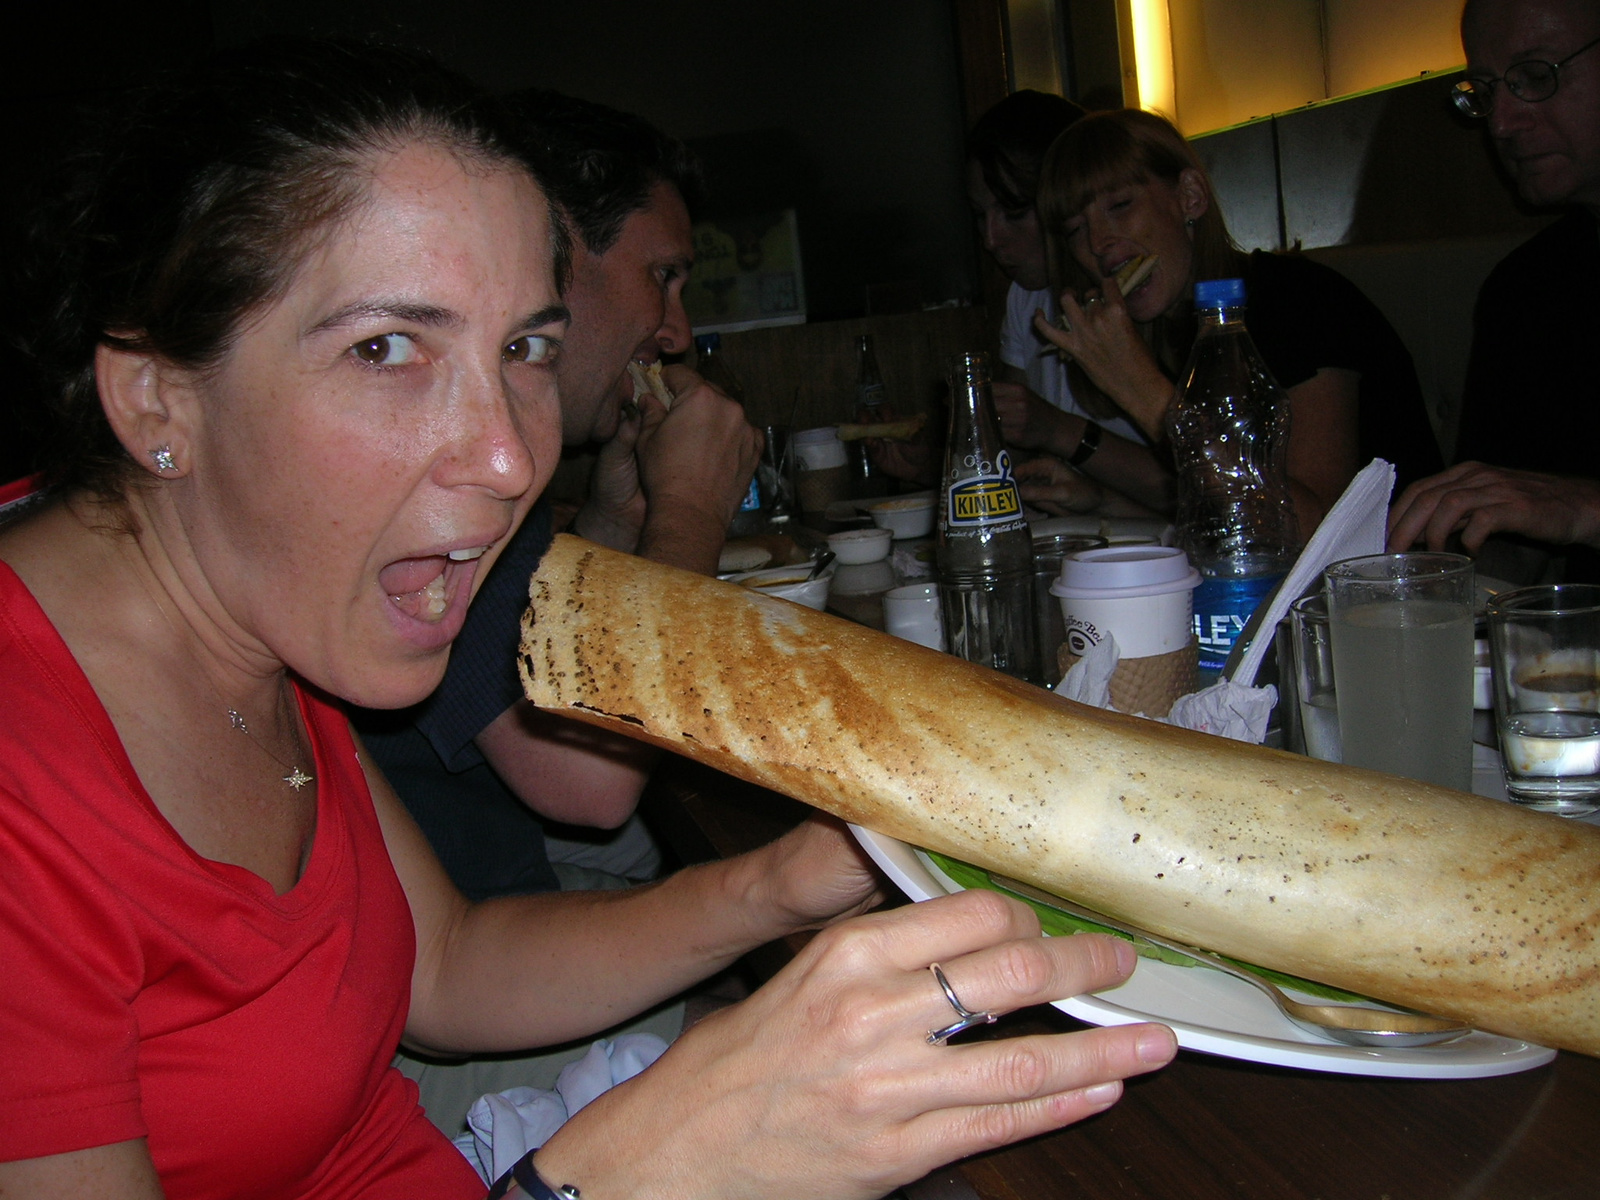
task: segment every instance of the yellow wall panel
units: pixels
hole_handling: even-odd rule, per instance
[[[1292,108],[1325,97],[1322,55],[1321,5],[1318,0],[1170,0],[1178,123],[1185,134],[1194,134]]]
[[[1337,96],[1417,77],[1423,72],[1448,69],[1460,65],[1464,58],[1459,39],[1460,0],[1325,0],[1329,96]]]

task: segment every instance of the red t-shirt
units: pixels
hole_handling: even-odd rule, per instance
[[[319,805],[313,850],[303,878],[284,896],[248,870],[204,859],[186,845],[155,807],[137,778],[105,710],[53,626],[10,568],[0,563],[0,1161],[36,1157],[144,1137],[169,1199],[482,1197],[482,1182],[416,1106],[416,1088],[388,1066],[406,1017],[415,941],[407,901],[392,868],[345,718],[337,708],[302,690],[300,702],[314,750]]]

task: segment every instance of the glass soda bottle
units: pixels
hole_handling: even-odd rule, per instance
[[[940,497],[936,562],[944,624],[952,654],[1032,682],[1041,680],[1034,606],[1032,541],[993,406],[987,358],[979,352],[958,355],[952,363],[950,420]]]
[[[1178,474],[1177,526],[1180,543],[1203,578],[1193,597],[1201,686],[1213,684],[1246,622],[1291,567],[1299,546],[1285,463],[1289,414],[1288,399],[1256,350],[1244,323],[1245,288],[1242,279],[1199,282],[1194,293],[1200,328],[1167,423]]]
[[[720,333],[707,333],[695,337],[697,374],[742,406],[746,403],[743,386],[722,355]],[[729,529],[730,536],[746,536],[759,532],[766,522],[759,468],[752,476],[745,495]]]
[[[857,338],[858,365],[856,394],[851,419],[855,423],[869,424],[885,420],[884,407],[886,391],[878,365],[872,335],[864,334]],[[888,480],[870,458],[862,441],[855,441],[849,444],[850,462],[850,493],[852,498],[864,498],[884,494],[888,489]]]

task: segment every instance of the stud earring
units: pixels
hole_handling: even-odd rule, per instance
[[[158,473],[163,473],[176,470],[177,468],[170,446],[165,444],[149,451]]]
[[[1196,223],[1195,218],[1187,218],[1185,221],[1185,225],[1186,229],[1193,229]]]

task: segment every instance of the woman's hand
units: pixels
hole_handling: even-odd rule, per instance
[[[1041,456],[1019,464],[1014,471],[1022,499],[1027,503],[1053,516],[1063,516],[1097,511],[1105,500],[1103,489],[1092,480],[1053,457]]]
[[[1174,394],[1173,383],[1166,377],[1129,314],[1114,279],[1103,279],[1102,293],[1087,295],[1081,303],[1070,291],[1064,291],[1059,300],[1065,328],[1051,324],[1041,311],[1034,313],[1034,327],[1041,337],[1074,359],[1098,388],[1129,415],[1152,442],[1164,438],[1164,419]]]
[[[1102,1111],[1119,1099],[1122,1079],[1167,1064],[1176,1050],[1173,1034],[1162,1026],[1138,1025],[942,1046],[929,1045],[928,1032],[951,1024],[955,1014],[927,966],[939,962],[958,997],[970,1010],[999,1012],[1114,985],[1132,971],[1135,952],[1123,941],[1092,935],[1042,940],[1032,910],[991,892],[969,892],[844,923],[822,933],[776,978],[747,1001],[712,1015],[689,1031],[650,1070],[603,1095],[575,1116],[534,1158],[540,1174],[554,1186],[569,1182],[596,1196],[807,1200],[879,1196],[945,1162],[1045,1132]]]
[[[1600,482],[1499,468],[1469,461],[1411,485],[1392,507],[1389,520],[1389,547],[1397,551],[1407,550],[1420,540],[1433,550],[1443,549],[1451,535],[1459,533],[1464,548],[1475,555],[1489,536],[1506,531],[1553,543],[1600,546]]]

